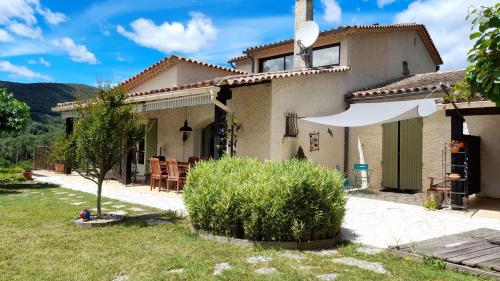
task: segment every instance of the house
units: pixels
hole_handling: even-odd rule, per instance
[[[401,151],[395,149],[389,157],[385,125],[378,125],[356,128],[329,127],[301,120],[301,117],[330,115],[341,113],[352,103],[421,98],[429,94],[443,83],[449,86],[463,77],[463,71],[437,72],[443,62],[425,26],[420,24],[407,24],[343,26],[321,32],[312,50],[312,67],[304,67],[299,61],[304,58],[297,52],[296,43],[293,39],[247,48],[242,55],[229,61],[235,69],[214,65],[176,56],[164,59],[122,83],[137,111],[142,112],[150,127],[143,142],[138,146],[134,161],[138,174],[148,171],[147,158],[156,155],[164,155],[185,161],[191,156],[219,158],[225,150],[240,156],[276,161],[293,158],[300,145],[304,150],[307,158],[321,165],[348,171],[354,163],[368,163],[373,170],[372,185],[377,189],[385,187],[423,191],[428,185],[427,176],[442,177],[441,154],[446,142],[451,139],[451,104],[442,104],[437,114],[425,119],[408,121],[412,129],[403,138],[414,141],[411,157],[406,157],[410,171],[401,175],[401,160],[389,164]],[[498,130],[489,131],[487,126],[499,121],[497,116],[490,116],[486,123],[471,116],[469,130],[478,130],[488,141],[488,145],[482,145],[481,156],[489,161],[488,154],[500,152],[494,142],[499,140]],[[491,181],[480,188],[485,196],[500,197],[500,189],[493,184],[500,179],[490,168],[482,170]],[[53,109],[70,120],[75,103],[60,103]],[[478,103],[460,104],[463,110],[493,106],[487,100]],[[308,14],[296,6],[296,25],[308,18]],[[193,130],[189,133],[179,131],[184,124]],[[435,92],[436,97],[444,94]]]

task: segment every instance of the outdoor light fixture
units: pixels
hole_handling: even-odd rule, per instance
[[[187,119],[187,107],[186,109],[185,114],[185,118],[184,125],[178,130],[183,133],[182,136],[182,138],[183,142],[187,141],[190,132],[192,132],[192,128],[190,127],[189,127]]]

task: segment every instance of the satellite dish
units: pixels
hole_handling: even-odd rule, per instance
[[[319,35],[319,26],[313,21],[307,21],[299,25],[296,34],[296,39],[303,48],[308,48],[312,46],[316,41]]]

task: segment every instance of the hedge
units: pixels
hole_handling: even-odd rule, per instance
[[[0,168],[0,184],[3,183],[11,183],[25,181],[25,180],[24,176],[20,173],[22,173],[24,169],[19,167],[16,167],[12,168]]]
[[[0,174],[7,173],[19,173],[23,172],[24,169],[20,167],[15,167],[11,168],[0,168]]]
[[[193,228],[213,234],[260,241],[306,241],[333,238],[339,231],[344,216],[346,198],[342,187],[343,177],[340,173],[330,169],[317,166],[309,161],[289,160],[277,163],[271,162],[261,162],[252,159],[229,157],[216,161],[199,162],[189,173],[185,187],[184,198]]]

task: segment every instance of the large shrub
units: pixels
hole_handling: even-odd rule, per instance
[[[189,173],[185,188],[185,200],[192,225],[196,229],[214,234],[254,240],[275,241],[304,241],[333,238],[339,230],[344,215],[346,199],[342,187],[343,176],[334,170],[317,166],[308,161],[290,160],[278,163],[270,162],[260,162],[256,160],[232,157],[216,161],[200,162]]]
[[[5,183],[12,183],[24,181],[25,179],[21,173],[24,169],[17,167],[13,168],[0,168],[0,184]]]

